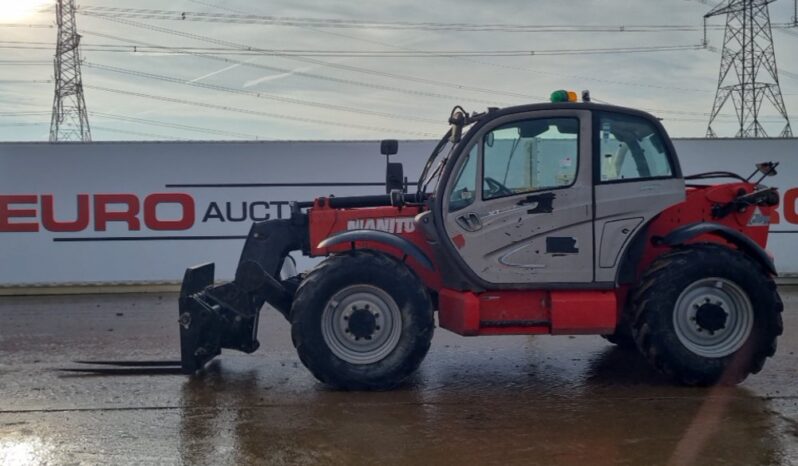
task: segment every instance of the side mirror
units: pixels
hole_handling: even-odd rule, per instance
[[[389,139],[387,140],[382,140],[380,150],[382,155],[388,156],[395,155],[398,151],[398,140]]]
[[[381,153],[386,156],[386,193],[390,194],[390,193],[395,190],[404,191],[404,182],[403,167],[401,163],[394,163],[390,162],[390,156],[395,155],[398,151],[398,141],[390,139],[388,140],[382,140],[380,149]]]
[[[386,169],[386,193],[390,194],[394,190],[404,191],[404,186],[403,165],[400,163],[392,163],[388,162]]]

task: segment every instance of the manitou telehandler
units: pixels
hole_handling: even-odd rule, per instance
[[[657,118],[638,110],[591,103],[587,92],[579,103],[574,92],[556,91],[550,103],[519,106],[469,114],[457,106],[449,117],[450,129],[433,150],[414,190],[409,189],[398,163],[388,163],[385,195],[326,197],[292,204],[290,218],[252,224],[233,282],[215,286],[213,263],[187,269],[180,297],[181,365],[185,373],[195,373],[226,347],[250,353],[258,349],[257,327],[260,310],[266,302],[290,320],[293,342],[304,365],[323,383],[346,389],[383,389],[395,386],[416,370],[428,351],[435,324],[461,335],[597,334],[623,347],[635,347],[658,369],[685,385],[734,384],[761,370],[766,358],[773,355],[782,329],[782,303],[776,289],[774,263],[765,250],[771,216],[780,199],[775,189],[759,184],[775,171],[776,163],[761,163],[748,179],[726,171],[683,176],[672,142]],[[293,252],[326,259],[308,273],[280,276],[286,258]],[[396,154],[397,141],[382,141],[382,154]],[[716,177],[732,180],[723,184],[705,184]]]

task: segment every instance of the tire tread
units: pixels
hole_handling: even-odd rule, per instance
[[[767,358],[775,354],[777,346],[777,337],[783,333],[782,311],[783,305],[772,277],[757,263],[742,253],[724,246],[710,243],[698,243],[676,249],[657,258],[643,275],[637,289],[632,292],[632,326],[635,342],[639,350],[652,365],[668,376],[688,385],[738,384],[750,373],[758,373],[764,365]],[[750,358],[744,358],[744,367],[728,367],[721,375],[715,371],[686,370],[683,361],[677,361],[659,336],[668,329],[658,328],[654,316],[656,304],[674,293],[681,293],[671,285],[685,268],[699,264],[707,264],[711,267],[720,267],[716,264],[719,256],[723,258],[725,267],[741,268],[751,271],[755,278],[757,273],[762,282],[767,301],[773,303],[772,309],[760,309],[755,306],[755,312],[766,313],[770,315],[755,315],[755,320],[762,320],[761,326],[755,325],[753,332],[758,332]]]

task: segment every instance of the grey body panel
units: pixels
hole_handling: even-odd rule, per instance
[[[498,118],[485,125],[469,142],[463,153],[470,151],[474,144],[481,144],[482,136],[499,126],[516,121],[534,118],[563,117],[579,118],[580,124],[578,163],[574,182],[572,186],[522,193],[483,201],[482,182],[476,183],[475,202],[465,209],[448,213],[448,197],[443,200],[445,227],[448,237],[442,240],[452,242],[467,265],[476,276],[488,283],[521,284],[528,283],[588,283],[593,281],[594,246],[593,241],[592,157],[591,112],[578,109],[560,109],[525,112]],[[477,180],[482,180],[483,163],[477,163]],[[456,180],[453,176],[443,192],[450,193]],[[456,237],[461,237],[458,248],[458,241],[451,241]],[[479,158],[483,156],[480,145]],[[465,163],[462,156],[459,163]],[[520,150],[531,150],[525,147]]]
[[[605,268],[615,267],[620,255],[620,252],[634,235],[644,219],[641,217],[634,217],[608,221],[605,222],[599,236],[597,227],[598,256],[598,267]]]
[[[683,179],[679,178],[636,180],[595,185],[595,235],[599,252],[595,276],[596,281],[614,281],[617,275],[617,268],[620,264],[622,256],[631,243],[632,238],[652,219],[665,209],[684,200],[685,196],[685,187]]]

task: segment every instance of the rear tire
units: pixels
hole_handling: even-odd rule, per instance
[[[433,309],[426,288],[414,273],[403,263],[384,253],[367,250],[360,250],[345,254],[331,256],[307,275],[297,290],[291,312],[292,340],[302,362],[318,380],[335,388],[357,390],[379,390],[391,388],[399,384],[415,371],[428,352],[434,329]]]
[[[704,243],[688,246],[663,255],[652,264],[644,275],[633,297],[634,313],[633,334],[639,350],[660,371],[684,384],[691,385],[737,384],[749,375],[760,371],[766,359],[775,353],[777,337],[782,334],[783,326],[781,316],[783,305],[777,292],[775,282],[761,266],[743,253],[720,245]]]

